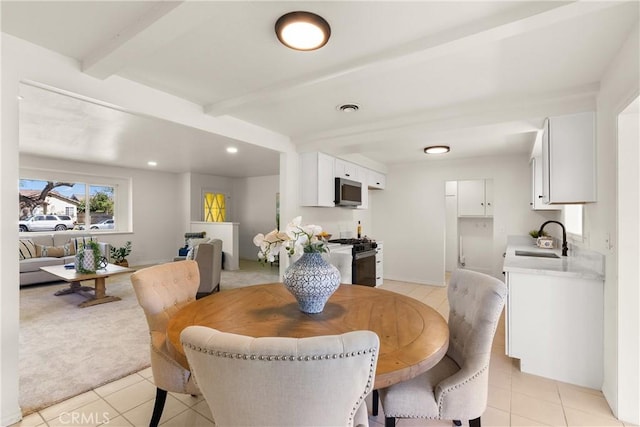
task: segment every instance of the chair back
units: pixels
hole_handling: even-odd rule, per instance
[[[214,239],[206,243],[202,243],[197,246],[194,260],[198,263],[198,267],[200,276],[200,283],[197,293],[211,293],[219,286],[221,277],[222,263],[222,240],[218,239]]]
[[[478,366],[488,364],[494,336],[501,313],[505,303],[507,291],[506,286],[502,281],[488,275],[468,270],[458,269],[452,274],[448,290],[448,299],[450,307],[448,323],[450,331],[450,341],[447,355],[461,367],[465,364],[473,363]]]
[[[193,374],[211,410],[217,426],[353,426],[356,414],[373,385],[379,346],[378,336],[370,331],[356,331],[338,335],[303,338],[287,338],[273,337],[253,338],[224,332],[201,326],[190,326],[182,332],[181,339]]]
[[[185,305],[195,300],[196,295],[200,280],[197,262],[190,260],[186,260],[153,266],[136,271],[131,276],[131,281],[139,303],[143,309],[151,332],[166,332],[168,320],[174,315]]]

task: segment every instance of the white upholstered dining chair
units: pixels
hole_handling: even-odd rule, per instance
[[[166,399],[167,391],[196,395],[200,394],[191,374],[169,355],[166,332],[168,320],[184,306],[195,300],[200,281],[197,262],[190,260],[181,261],[158,265],[138,270],[131,275],[131,280],[139,303],[144,311],[150,331],[150,356],[153,379],[157,389],[154,408],[150,423],[151,427],[157,426],[160,420]]]
[[[372,388],[375,376],[379,346],[378,336],[372,331],[354,331],[339,335],[320,336],[307,338],[293,338],[271,337],[255,338],[223,332],[202,326],[189,326],[182,331],[181,338],[191,369],[210,408],[217,426],[298,426],[368,426],[368,416],[365,398]]]
[[[379,390],[380,397],[385,417],[385,427],[394,427],[396,418],[417,418],[443,420],[453,420],[456,425],[460,425],[460,420],[469,420],[470,427],[480,427],[480,418],[487,406],[489,364],[492,344],[497,325],[506,300],[506,285],[501,281],[488,275],[468,270],[457,270],[452,274],[448,289],[450,342],[447,354],[438,364],[428,371],[410,380]]]

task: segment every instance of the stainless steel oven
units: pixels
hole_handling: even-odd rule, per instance
[[[375,287],[376,283],[376,258],[375,258],[377,251],[373,249],[354,253],[353,254],[352,277],[352,283],[355,284]]]
[[[376,283],[376,260],[377,246],[376,242],[364,237],[363,239],[340,239],[332,240],[329,242],[352,245],[352,284],[375,287]]]

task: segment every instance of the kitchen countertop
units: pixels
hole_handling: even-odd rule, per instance
[[[594,251],[575,249],[569,251],[569,256],[561,257],[561,249],[546,249],[538,248],[529,236],[509,236],[504,260],[503,271],[508,272],[560,276],[604,280],[604,256]],[[524,250],[534,252],[552,252],[558,255],[559,259],[515,255],[515,250]]]
[[[336,243],[328,243],[327,246],[330,252],[335,251],[351,251],[353,247],[353,245],[344,244]]]

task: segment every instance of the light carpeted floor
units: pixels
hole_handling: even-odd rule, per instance
[[[19,357],[20,405],[25,415],[112,381],[149,366],[149,334],[144,314],[137,302],[128,274],[107,278],[107,295],[119,296],[123,300],[84,308],[77,307],[85,298],[77,294],[54,296],[54,292],[69,285],[63,282],[24,287],[20,291],[20,316]],[[263,267],[252,261],[241,260],[239,271],[222,271],[221,291],[254,284],[278,282],[278,271],[276,267]]]

